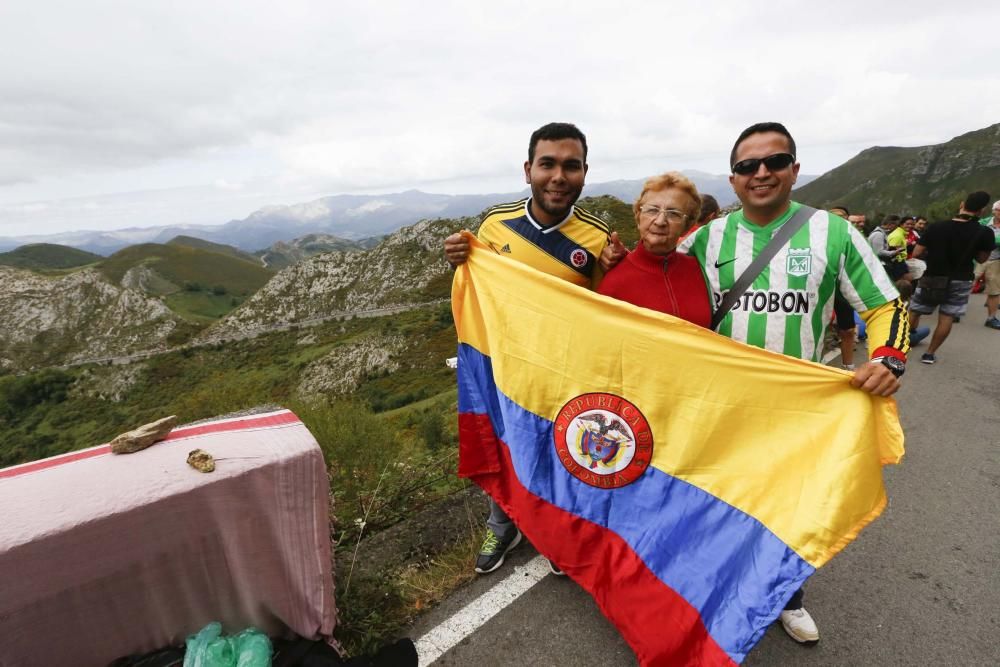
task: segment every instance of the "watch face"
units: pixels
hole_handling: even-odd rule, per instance
[[[905,371],[905,363],[894,357],[885,357],[882,361],[883,364],[898,377]]]

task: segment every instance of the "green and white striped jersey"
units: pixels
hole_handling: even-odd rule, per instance
[[[821,210],[815,213],[776,254],[719,325],[718,332],[738,341],[798,358],[817,361],[822,353],[822,341],[831,317],[835,292],[839,289],[855,310],[863,312],[897,299],[898,292],[862,235],[845,220]],[[793,201],[787,213],[764,227],[747,221],[740,210],[713,221],[684,240],[679,249],[697,258],[702,267],[714,300],[713,309],[718,307],[724,295],[776,232],[802,205]]]

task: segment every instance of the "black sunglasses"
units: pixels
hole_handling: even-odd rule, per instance
[[[757,172],[761,163],[763,163],[769,171],[780,171],[790,166],[795,160],[795,156],[788,153],[778,153],[762,158],[754,158],[742,160],[732,165],[731,169],[733,173],[741,175],[750,175]]]

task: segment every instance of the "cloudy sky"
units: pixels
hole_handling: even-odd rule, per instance
[[[812,10],[809,3],[774,0],[764,3],[698,1],[610,2],[474,2],[210,1],[4,0],[0,5],[0,236],[180,223],[214,224],[245,216],[262,205],[295,203],[330,194],[389,192],[413,188],[434,192],[511,192],[523,187],[520,172],[530,131],[551,119],[574,121],[589,135],[591,182],[644,176],[677,167],[725,174],[730,143],[744,126],[762,120],[782,120],[797,138],[803,173],[820,174],[871,145],[927,145],[1000,121],[999,4],[978,1],[836,2]]]

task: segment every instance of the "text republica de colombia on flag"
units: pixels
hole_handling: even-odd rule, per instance
[[[455,274],[451,301],[459,340],[460,475],[469,477],[496,499],[538,550],[555,561],[592,596],[645,665],[739,664],[802,583],[880,514],[886,503],[880,466],[901,460],[904,442],[894,400],[872,396],[849,386],[849,373],[738,343],[682,320],[598,295],[500,256],[471,237],[471,257]]]

